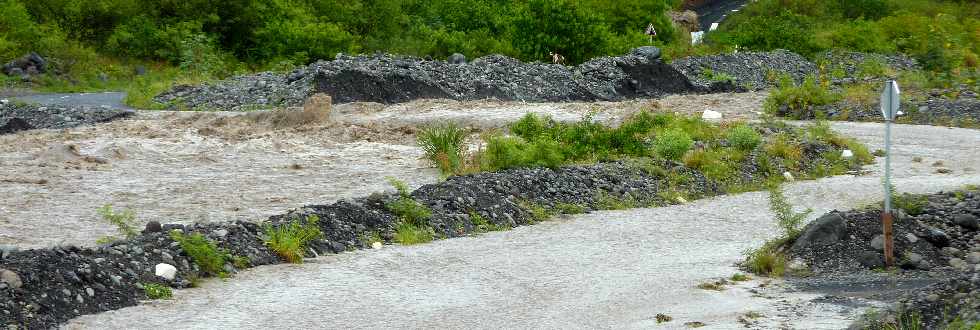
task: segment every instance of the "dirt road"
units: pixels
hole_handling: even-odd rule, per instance
[[[594,213],[477,237],[446,240],[418,246],[389,246],[379,251],[363,251],[319,258],[305,264],[262,267],[247,271],[228,281],[209,281],[204,287],[178,291],[172,301],[157,302],[73,320],[67,328],[198,328],[202,329],[319,328],[611,328],[647,329],[658,325],[654,316],[660,312],[674,317],[664,328],[683,328],[685,322],[704,322],[710,330],[744,328],[738,317],[752,311],[764,316],[746,321],[756,328],[837,329],[845,327],[860,309],[818,302],[815,295],[782,292],[778,284],[759,289],[756,281],[720,292],[695,289],[695,284],[736,273],[732,264],[740,259],[742,252],[775,234],[764,193],[749,193],[708,199],[671,207]],[[976,130],[898,125],[895,130],[894,171],[899,191],[928,192],[980,183],[980,159],[975,153],[980,137]],[[829,210],[858,207],[882,197],[878,166],[872,166],[870,176],[844,176],[790,184],[786,192],[794,204],[813,208],[816,216]],[[881,124],[835,123],[833,127],[876,148],[881,147]],[[934,173],[940,167],[952,170],[950,174]]]

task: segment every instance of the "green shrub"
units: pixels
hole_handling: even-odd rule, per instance
[[[736,78],[726,73],[722,72],[715,72],[709,68],[702,69],[701,76],[702,78],[713,82],[723,82],[734,83]]]
[[[295,263],[302,263],[306,248],[309,243],[323,236],[318,226],[319,217],[316,215],[310,215],[303,221],[296,219],[286,224],[282,224],[276,227],[267,223],[263,228],[263,241],[267,246],[288,262]]]
[[[780,81],[778,88],[771,91],[769,96],[764,103],[764,107],[767,113],[774,115],[786,116],[795,119],[811,119],[820,115],[812,111],[810,106],[817,106],[830,104],[837,101],[842,97],[839,94],[833,93],[817,84],[815,77],[811,76],[806,78],[802,84],[796,85],[788,76],[784,76]],[[786,105],[786,112],[782,112],[781,107]]]
[[[118,231],[126,238],[132,238],[137,236],[138,232],[136,228],[135,213],[134,211],[128,209],[118,212],[114,212],[111,205],[107,204],[98,209],[97,211],[102,217],[106,221],[116,226]]]
[[[552,218],[553,214],[546,208],[536,203],[530,201],[522,200],[518,204],[521,208],[528,212],[529,217],[528,222],[531,223],[535,223],[539,222],[546,221]]]
[[[533,140],[545,134],[551,134],[549,131],[557,124],[549,117],[540,117],[533,113],[528,113],[509,126],[510,132],[517,136],[522,138],[525,140]]]
[[[407,222],[402,222],[396,226],[396,231],[394,236],[394,240],[399,243],[405,245],[411,245],[431,242],[434,237],[434,233],[430,227],[420,227]]]
[[[438,167],[444,175],[458,174],[462,171],[464,153],[466,147],[464,143],[466,136],[465,130],[451,123],[438,126],[425,127],[418,133],[417,138],[418,144],[424,152],[427,159]]]
[[[144,283],[143,286],[145,295],[151,300],[164,299],[172,299],[172,289],[168,286],[160,284],[154,283]]]
[[[498,225],[491,222],[484,217],[478,213],[474,212],[470,212],[469,217],[477,232],[498,231],[510,229],[505,225]]]
[[[771,247],[764,246],[764,247],[758,249],[750,252],[747,259],[747,265],[752,272],[758,275],[776,277],[780,277],[785,273],[786,265],[788,261],[786,256],[782,253]]]
[[[762,136],[753,128],[747,125],[737,125],[737,126],[730,128],[727,133],[727,139],[732,146],[740,150],[747,151],[755,149],[762,141]]]
[[[581,214],[586,212],[586,207],[578,204],[569,203],[557,202],[554,205],[554,210],[562,214]]]
[[[194,262],[204,272],[221,277],[228,276],[224,270],[224,266],[226,262],[230,261],[231,257],[227,252],[219,248],[211,241],[199,233],[195,233],[188,235],[174,229],[170,234],[170,238],[179,243],[181,248]]]
[[[657,136],[654,142],[654,151],[657,156],[668,159],[675,160],[679,160],[693,145],[693,141],[690,135],[678,129],[672,129]]]
[[[595,195],[594,201],[595,209],[604,210],[624,210],[638,207],[638,204],[635,198],[631,196],[624,197],[616,196],[605,191],[601,190]]]

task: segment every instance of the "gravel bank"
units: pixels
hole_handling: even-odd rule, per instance
[[[12,102],[5,99],[0,101],[0,135],[33,129],[58,129],[69,128],[105,122],[133,115],[131,111],[113,108],[106,106],[93,107],[83,106],[45,106]]]
[[[675,317],[667,326],[680,327],[684,322],[699,321],[716,328],[743,327],[735,319],[744,312],[755,311],[764,315],[755,326],[763,328],[845,328],[862,311],[828,302],[818,296],[769,292],[759,288],[733,288],[719,293],[692,288],[698,283],[732,275],[743,251],[776,234],[772,217],[767,210],[766,193],[747,193],[713,198],[664,208],[600,212],[473,238],[452,239],[414,247],[391,246],[384,249],[328,256],[300,266],[285,265],[264,267],[242,273],[233,281],[208,283],[203,288],[179,291],[174,301],[157,302],[72,320],[67,328],[165,326],[187,328],[223,328],[308,327],[369,328],[396,325],[408,328],[430,327],[434,322],[443,327],[499,328],[522,324],[545,328],[648,328],[656,325],[655,314],[662,313]],[[980,165],[958,142],[978,142],[976,131],[902,125],[896,130],[895,173],[901,191],[924,193],[980,182],[980,175],[959,170]],[[851,209],[882,198],[878,176],[845,176],[790,184],[785,193],[793,204],[812,207],[818,215],[835,209]],[[834,129],[859,136],[873,147],[880,147],[881,124],[834,123]],[[914,156],[943,160],[957,170],[951,174],[934,174],[930,165],[911,161]]]
[[[785,50],[778,50],[771,52],[744,52],[698,57],[688,57],[673,61],[671,65],[686,76],[698,89],[712,92],[760,90],[775,86],[777,82],[778,74],[785,73],[799,83],[808,75],[817,73],[816,65],[799,55]]]
[[[766,71],[783,71],[798,79],[814,70],[814,65],[799,56],[788,52],[746,53],[679,60],[669,66],[658,59],[659,50],[641,48],[622,56],[597,58],[577,66],[522,62],[499,55],[490,55],[462,64],[388,55],[339,56],[335,61],[322,61],[285,73],[268,72],[231,78],[224,81],[196,86],[178,86],[156,97],[156,101],[177,108],[185,108],[238,111],[259,108],[300,105],[307,96],[316,91],[330,94],[336,103],[359,102],[399,103],[417,99],[440,99],[469,100],[490,99],[535,102],[576,101],[613,101],[638,98],[649,98],[672,94],[736,91],[743,91],[746,84],[760,89],[770,85],[765,79]],[[735,76],[735,84],[723,84],[702,81],[703,66]]]

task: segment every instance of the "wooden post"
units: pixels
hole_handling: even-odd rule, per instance
[[[893,233],[893,216],[891,212],[887,211],[883,211],[882,216],[883,235],[884,241],[883,247],[886,267],[890,267],[894,266],[895,260],[894,256]]]

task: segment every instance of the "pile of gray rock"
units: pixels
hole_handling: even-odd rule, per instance
[[[830,74],[832,79],[831,83],[836,85],[852,83],[868,80],[890,78],[873,74],[862,67],[872,67],[879,66],[886,71],[897,73],[901,71],[908,71],[920,69],[916,60],[905,55],[899,54],[880,54],[859,52],[840,50],[833,50],[822,53],[817,56],[817,62],[824,63],[828,66],[824,69]]]
[[[694,56],[675,60],[670,65],[684,74],[700,90],[711,92],[724,92],[736,90],[759,90],[769,88],[776,85],[781,74],[789,75],[795,82],[799,83],[806,77],[817,73],[816,65],[800,55],[784,50],[778,50],[770,52],[743,52],[706,56]]]
[[[0,134],[7,134],[30,129],[62,129],[105,122],[129,116],[134,113],[130,110],[115,109],[107,106],[93,107],[41,106],[41,105],[12,102],[3,98],[0,102]]]
[[[461,54],[455,54],[447,61],[382,54],[353,56],[339,54],[334,61],[320,61],[287,73],[265,72],[197,86],[178,86],[157,96],[154,100],[175,109],[229,110],[234,111],[282,106],[298,106],[313,92],[328,93],[337,103],[358,102],[395,103],[428,98],[463,100],[491,99],[536,102],[589,101],[611,101],[662,96],[666,94],[714,92],[744,90],[746,85],[756,89],[772,85],[766,78],[769,71],[786,73],[798,80],[815,70],[815,66],[798,55],[783,51],[764,53],[745,53],[684,59],[668,65],[660,60],[660,50],[655,47],[640,47],[623,56],[596,58],[577,66],[540,63],[526,63],[501,55],[489,55],[469,61]],[[736,77],[732,83],[704,82],[702,75],[706,68]]]
[[[976,312],[980,306],[980,191],[966,190],[916,196],[904,194],[902,205],[911,205],[906,210],[898,211],[894,223],[894,248],[898,268],[895,274],[887,275],[874,271],[885,268],[883,253],[884,242],[881,232],[881,209],[830,212],[809,224],[788,251],[791,258],[806,266],[806,270],[811,276],[803,281],[855,286],[861,283],[879,287],[874,290],[877,294],[893,291],[899,305],[889,313],[913,312],[919,315],[927,328],[940,328],[958,316],[969,322],[980,322],[980,315]],[[887,283],[891,281],[901,281],[904,285],[882,285],[866,283]],[[882,276],[888,276],[888,281],[882,281]]]
[[[926,98],[917,100],[907,100],[902,103],[897,121],[903,123],[933,125],[943,125],[963,127],[980,127],[980,98],[978,93],[970,87],[965,85],[961,85],[954,88],[941,90],[937,89],[930,91]],[[845,99],[828,105],[814,106],[808,111],[803,113],[807,115],[800,119],[813,119],[818,112],[823,114],[832,119],[859,121],[882,121],[878,101],[866,104],[849,101]]]
[[[26,82],[30,81],[35,76],[44,73],[48,70],[48,61],[38,54],[34,52],[30,53],[3,65],[2,70],[3,73],[8,76],[19,77]]]

